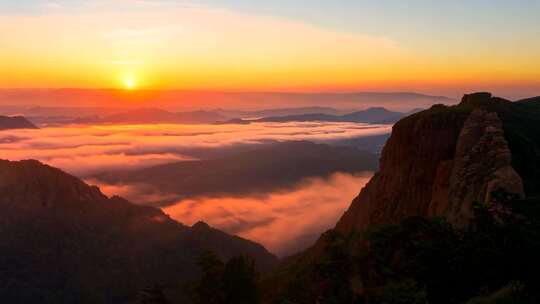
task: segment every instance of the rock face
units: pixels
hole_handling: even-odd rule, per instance
[[[10,117],[6,116],[0,116],[0,130],[19,129],[37,129],[37,127],[25,118],[21,116]]]
[[[0,297],[8,303],[125,303],[131,301],[137,292],[147,286],[159,284],[165,288],[175,288],[182,282],[198,276],[195,260],[205,250],[213,250],[224,259],[239,255],[250,255],[261,269],[270,268],[278,260],[260,245],[238,237],[232,236],[201,223],[190,228],[172,220],[158,208],[135,205],[119,197],[109,198],[102,194],[97,187],[88,186],[80,180],[56,169],[31,160],[21,162],[0,161],[0,207],[2,211],[0,224]]]
[[[454,158],[457,138],[465,120],[466,116],[459,112],[455,112],[448,115],[442,115],[443,106],[434,106],[430,115],[417,114],[400,121],[394,126],[392,134],[383,151],[380,163],[380,170],[362,190],[359,196],[354,199],[351,206],[340,220],[336,227],[338,231],[345,232],[352,230],[362,230],[372,224],[394,223],[405,217],[420,214],[427,214],[432,197],[433,187],[433,182],[437,177],[439,165]]]
[[[496,113],[478,109],[472,112],[462,128],[457,144],[456,151],[450,176],[446,195],[440,195],[441,201],[431,201],[429,216],[446,216],[449,221],[459,228],[466,228],[467,224],[473,219],[473,202],[490,203],[492,199],[492,193],[496,191],[502,191],[524,198],[523,182],[512,166],[511,152],[505,139],[501,121]]]
[[[397,123],[382,153],[380,170],[364,188],[337,224],[336,229],[345,233],[354,230],[362,230],[373,224],[386,224],[397,223],[404,218],[412,216],[443,216],[457,228],[466,228],[473,216],[472,203],[491,203],[493,192],[500,191],[520,197],[524,197],[525,193],[522,179],[512,166],[512,156],[506,139],[502,122],[497,113],[497,108],[510,106],[510,102],[495,98],[488,93],[465,95],[460,105],[452,107],[435,106],[428,110],[408,117]]]

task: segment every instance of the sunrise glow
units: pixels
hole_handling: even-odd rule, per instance
[[[124,80],[124,85],[125,89],[130,90],[135,89],[136,85],[136,84],[135,80],[131,78],[128,78]]]
[[[143,87],[153,89],[277,91],[339,91],[372,90],[394,91],[421,90],[425,92],[458,95],[467,90],[497,88],[510,94],[514,92],[534,92],[540,89],[540,43],[534,31],[535,9],[519,10],[519,4],[511,7],[472,5],[466,9],[452,3],[422,5],[412,2],[407,9],[410,18],[403,20],[400,9],[402,2],[377,5],[352,1],[348,4],[351,15],[333,4],[306,2],[303,14],[289,3],[260,3],[251,8],[215,1],[202,5],[189,1],[181,5],[173,1],[134,1],[97,2],[91,6],[78,1],[59,1],[54,7],[41,0],[36,0],[33,7],[14,4],[5,11],[0,10],[0,36],[2,40],[0,59],[0,86],[4,88],[54,87],[105,88],[118,86],[116,76],[127,71],[144,71],[149,77]],[[436,29],[430,32],[420,31],[430,21],[417,15],[429,9],[429,16],[439,16]],[[140,87],[134,79],[123,79],[122,89]],[[482,26],[465,28],[461,25],[479,21]],[[386,19],[374,18],[370,11],[380,12]],[[520,47],[526,41],[527,47]]]

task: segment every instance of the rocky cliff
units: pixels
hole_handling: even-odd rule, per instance
[[[334,229],[325,233],[313,247],[285,261],[277,273],[265,281],[267,303],[490,303],[498,302],[537,303],[540,298],[538,281],[540,245],[540,97],[512,103],[485,93],[478,93],[465,96],[459,105],[449,107],[438,105],[403,119],[396,124],[381,156],[380,169],[354,200]]]
[[[336,229],[341,232],[360,231],[373,224],[392,224],[410,216],[443,216],[456,228],[466,228],[473,218],[472,208],[474,203],[489,204],[494,201],[493,193],[503,193],[523,198],[526,194],[526,184],[531,195],[538,189],[538,173],[531,172],[524,163],[534,167],[538,165],[538,141],[534,141],[535,130],[540,118],[532,113],[531,102],[512,102],[494,97],[487,93],[475,93],[464,97],[459,105],[450,107],[439,105],[401,120],[394,126],[392,134],[383,151],[380,163],[380,170],[364,188],[337,224]],[[525,152],[520,147],[525,145],[529,147]],[[535,111],[538,104],[533,104]]]

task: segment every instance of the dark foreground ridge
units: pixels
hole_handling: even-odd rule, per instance
[[[278,260],[262,246],[247,240],[214,229],[203,223],[188,227],[172,220],[159,209],[133,204],[119,197],[106,198],[97,187],[91,187],[78,179],[59,170],[32,160],[13,162],[1,160],[0,165],[0,207],[2,211],[0,223],[0,297],[3,303],[128,303],[134,300],[137,293],[149,286],[159,285],[165,289],[177,289],[181,283],[195,278],[200,274],[195,262],[197,257],[207,250],[212,250],[224,259],[245,254],[254,258],[259,270],[269,270]]]

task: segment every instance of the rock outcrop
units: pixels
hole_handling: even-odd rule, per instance
[[[497,112],[500,107],[510,106],[511,102],[492,97],[490,93],[478,93],[465,96],[459,105],[451,107],[437,105],[428,110],[403,119],[394,126],[392,134],[383,151],[380,166],[380,170],[364,188],[337,224],[336,229],[344,233],[354,230],[360,231],[373,224],[392,224],[411,216],[443,216],[457,228],[467,228],[473,217],[473,203],[490,203],[493,199],[491,194],[498,191],[521,197],[525,196],[523,181],[512,165],[512,155],[505,134],[503,124]]]
[[[16,116],[12,117],[6,116],[0,116],[0,130],[19,129],[37,129],[37,127],[25,118],[21,116]]]
[[[524,198],[523,182],[512,166],[511,152],[505,139],[501,121],[495,112],[488,112],[478,108],[472,112],[462,128],[457,144],[455,156],[452,162],[452,169],[449,177],[448,188],[444,189],[447,195],[433,195],[438,198],[442,197],[441,201],[433,200],[430,205],[430,216],[445,216],[456,228],[465,228],[474,217],[473,208],[473,203],[492,203],[492,192],[501,191]]]

